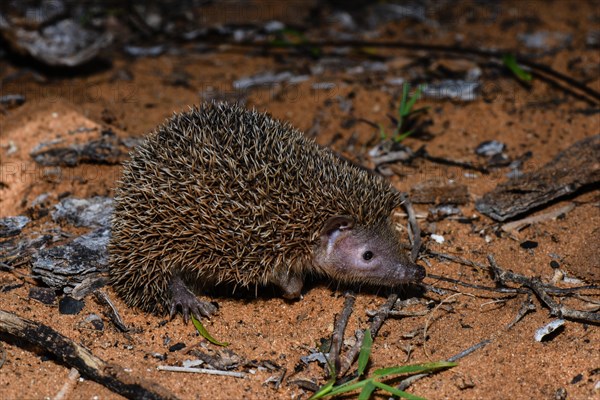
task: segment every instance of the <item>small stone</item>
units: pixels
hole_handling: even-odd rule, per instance
[[[536,330],[534,337],[536,341],[540,342],[550,334],[555,332],[566,323],[564,319],[557,319],[552,321],[544,326]]]
[[[521,243],[520,242],[520,247],[524,249],[533,249],[538,247],[538,242],[528,240]]]
[[[280,84],[290,80],[294,75],[288,71],[284,71],[279,73],[268,72],[264,72],[253,76],[241,78],[233,82],[233,88],[236,90],[247,90],[256,87],[271,87],[277,84]]]
[[[527,48],[537,50],[557,50],[566,47],[571,43],[573,38],[571,34],[559,32],[539,31],[531,33],[523,33],[517,35],[518,40],[522,42]]]
[[[26,99],[25,95],[19,94],[7,94],[0,97],[0,105],[4,106],[9,109],[15,108],[25,103]],[[16,150],[15,144],[11,141],[9,144],[9,148],[7,152],[7,155],[13,154]]]
[[[473,388],[476,386],[471,376],[464,376],[460,374],[452,378],[456,386],[459,390],[465,390]]]
[[[167,355],[165,354],[160,353],[156,352],[151,352],[153,353],[149,353],[150,356],[157,359],[161,361],[165,361],[167,359]]]
[[[168,348],[169,352],[173,352],[181,350],[185,348],[186,347],[185,343],[181,342],[180,342],[173,345]]]
[[[263,27],[264,30],[268,33],[272,33],[280,31],[284,29],[285,28],[285,24],[279,21],[275,20],[271,20],[271,21],[266,22]]]
[[[576,384],[583,380],[583,374],[579,374],[575,376],[570,383],[572,384]]]
[[[62,314],[71,315],[75,315],[79,313],[83,309],[85,305],[85,301],[76,300],[69,296],[64,296],[59,302],[59,312]]]
[[[554,400],[566,400],[567,398],[567,393],[566,389],[561,387],[555,391],[554,398]]]
[[[102,319],[96,314],[90,314],[85,318],[85,322],[91,325],[93,329],[100,332],[104,330],[104,323]]]
[[[184,360],[182,363],[183,367],[189,368],[193,368],[198,367],[203,364],[204,364],[204,361],[199,359],[195,360]]]
[[[441,204],[434,207],[429,210],[432,216],[440,219],[451,216],[460,215],[461,213],[461,209],[451,204]]]
[[[436,234],[433,234],[429,237],[432,237],[430,238],[436,242],[436,243],[441,244],[445,242],[445,240],[444,236]]]
[[[126,54],[135,57],[157,57],[163,53],[167,50],[167,46],[162,44],[152,46],[139,46],[127,45],[123,48]]]
[[[500,154],[495,154],[490,157],[489,156],[488,165],[491,167],[500,167],[505,166],[510,164],[511,162],[508,156],[507,155],[503,153],[498,153]]]
[[[600,31],[590,31],[586,36],[586,44],[587,46],[592,48],[596,48],[600,47]]]
[[[332,90],[336,88],[337,84],[333,82],[316,82],[311,85],[312,90]]]
[[[475,150],[477,155],[487,157],[491,157],[495,155],[500,154],[506,149],[506,145],[504,143],[494,140],[489,141],[485,141],[479,144]]]
[[[448,99],[467,102],[476,100],[479,96],[480,83],[476,81],[454,80],[444,80],[434,84],[426,84],[423,90],[423,94],[425,97],[439,100],[444,99]]]

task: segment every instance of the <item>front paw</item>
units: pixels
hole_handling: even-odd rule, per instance
[[[183,281],[179,276],[173,276],[171,283],[171,296],[170,317],[172,318],[177,313],[177,309],[180,308],[185,322],[187,324],[189,320],[190,313],[199,319],[202,317],[208,317],[217,311],[217,307],[209,302],[199,300],[187,287]]]
[[[197,297],[188,291],[186,295],[180,295],[173,298],[171,303],[170,314],[171,319],[177,313],[177,309],[180,309],[185,323],[188,323],[190,314],[193,314],[198,320],[202,317],[209,317],[217,311],[217,307],[211,303],[199,300]]]

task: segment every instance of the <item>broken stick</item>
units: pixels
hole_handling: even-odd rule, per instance
[[[131,399],[154,399],[158,400],[169,399],[178,399],[175,395],[156,383],[147,381],[143,378],[134,376],[127,372],[120,366],[108,363],[95,356],[86,348],[77,344],[48,326],[24,319],[12,313],[0,310],[0,331],[14,336],[26,342],[37,345],[52,354],[59,360],[67,365],[77,369],[81,375],[102,385],[114,392]]]

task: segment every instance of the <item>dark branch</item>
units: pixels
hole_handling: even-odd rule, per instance
[[[176,399],[176,396],[154,382],[150,382],[126,372],[123,368],[117,365],[108,363],[95,356],[86,348],[81,346],[49,327],[45,325],[21,318],[14,314],[0,310],[0,332],[4,332],[20,339],[25,342],[39,346],[56,357],[59,361],[78,370],[82,376],[94,381],[127,398],[136,399]]]

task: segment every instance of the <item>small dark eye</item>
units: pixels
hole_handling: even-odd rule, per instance
[[[364,260],[368,260],[367,261],[372,259],[374,254],[370,251],[365,251],[362,256]]]

